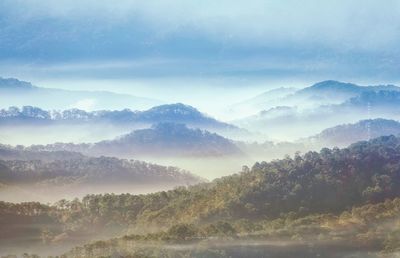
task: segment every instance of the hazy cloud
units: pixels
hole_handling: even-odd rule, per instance
[[[90,67],[79,71],[74,75],[99,76],[195,76],[294,76],[335,77],[389,79],[398,77],[400,54],[398,48],[400,41],[400,0],[375,1],[371,0],[357,1],[322,1],[312,0],[262,1],[258,0],[248,1],[187,1],[181,0],[161,1],[101,1],[87,0],[77,1],[57,0],[5,0],[0,3],[0,57],[4,63],[12,61],[41,67],[54,65],[52,72],[60,67],[76,69],[88,63],[95,63]],[[57,71],[70,77],[72,69]],[[137,61],[145,64],[132,65]]]

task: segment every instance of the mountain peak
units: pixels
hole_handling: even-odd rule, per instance
[[[154,120],[162,122],[180,122],[184,123],[193,122],[201,120],[205,120],[215,122],[214,119],[210,118],[193,107],[191,106],[180,103],[174,104],[169,104],[157,106],[145,111],[142,111],[140,114],[142,121],[150,121]]]
[[[230,140],[214,133],[204,130],[190,128],[181,123],[164,122],[155,124],[150,128],[136,130],[111,140],[99,142],[94,145],[90,151],[94,151],[98,154],[110,153],[110,151],[114,151],[120,155],[145,155],[149,154],[159,156],[159,155],[168,157],[177,156],[215,156],[236,155],[241,153],[240,149]]]
[[[325,129],[321,133],[309,138],[324,146],[347,146],[355,142],[360,141],[368,140],[372,138],[391,135],[400,135],[400,123],[397,121],[388,119],[378,118],[374,119],[361,120],[356,123],[348,124],[344,124]]]
[[[176,103],[172,104],[168,104],[157,106],[152,108],[147,111],[148,112],[163,114],[172,114],[191,115],[198,115],[203,116],[203,114],[195,108],[189,105],[186,105],[182,103]]]
[[[326,80],[314,84],[311,86],[304,89],[308,89],[318,90],[335,89],[351,89],[357,88],[361,87],[355,84],[349,83],[333,80]]]

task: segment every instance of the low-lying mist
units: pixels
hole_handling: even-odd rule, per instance
[[[144,128],[141,126],[135,127],[131,127],[116,126],[111,124],[104,123],[93,125],[88,124],[50,125],[29,125],[31,126],[23,125],[2,125],[0,132],[0,143],[4,144],[17,145],[50,144],[57,142],[66,142],[81,143],[83,142],[88,143],[100,141],[106,139],[111,139],[130,132],[133,130]]]
[[[122,184],[110,183],[112,184],[92,185],[74,185],[54,186],[35,184],[29,184],[14,186],[4,186],[0,187],[0,201],[13,202],[15,203],[26,202],[54,203],[62,199],[71,200],[78,198],[80,199],[87,195],[94,194],[123,194],[127,193],[132,194],[145,194],[162,191],[170,190],[182,185],[178,183],[174,184],[174,183],[141,183],[136,184],[132,182],[130,183]]]
[[[243,166],[245,165],[249,166],[253,164],[254,160],[250,158],[245,156],[209,157],[161,157],[143,156],[135,157],[147,162],[160,164],[166,166],[176,166],[184,169],[189,171],[194,174],[210,180],[221,177],[233,174],[241,171]]]
[[[261,257],[270,258],[330,258],[378,258],[383,257],[382,254],[373,248],[361,248],[348,242],[342,242],[330,243],[317,241],[313,242],[282,240],[265,241],[259,240],[211,240],[203,242],[190,244],[186,243],[162,244],[152,243],[122,242],[112,247],[93,247],[89,253],[87,249],[73,248],[72,244],[56,244],[47,249],[43,247],[19,248],[17,246],[6,248],[10,252],[0,253],[3,255],[11,253],[20,254],[28,252],[38,254],[43,256],[64,254],[67,257],[99,257],[105,255],[109,255],[113,257],[126,257],[140,255],[147,257],[185,257],[202,258],[206,257],[227,258],[237,258],[248,257],[257,258]],[[384,256],[386,258],[395,258],[399,254],[393,254]]]

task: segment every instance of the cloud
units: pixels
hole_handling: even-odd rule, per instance
[[[16,20],[29,21],[46,18],[72,22],[73,26],[115,26],[115,24],[129,24],[133,26],[143,26],[155,33],[155,37],[163,38],[190,31],[217,41],[233,41],[238,44],[267,45],[276,43],[291,44],[312,44],[317,43],[324,46],[346,48],[359,48],[376,50],[382,47],[393,46],[399,42],[400,28],[400,2],[395,0],[387,0],[384,5],[378,1],[370,0],[348,1],[344,0],[332,1],[321,1],[313,0],[297,1],[293,0],[281,1],[267,1],[263,0],[243,1],[230,1],[226,0],[216,1],[207,0],[199,1],[169,0],[151,1],[96,1],[92,0],[74,1],[61,0],[57,1],[45,0],[38,1],[30,0],[5,0],[3,4],[3,14],[7,14]],[[100,23],[90,24],[94,21]]]
[[[344,78],[373,77],[377,79],[398,77],[400,58],[400,1],[388,0],[384,3],[374,0],[349,0],[326,1],[309,0],[299,1],[294,0],[278,1],[259,0],[245,1],[212,0],[194,1],[179,0],[139,1],[120,0],[116,1],[82,0],[78,1],[62,0],[2,0],[0,4],[0,58],[3,64],[24,63],[23,69],[9,73],[13,74],[25,70],[39,70],[39,74],[46,76],[46,72],[60,76],[128,77],[141,76],[309,76],[321,78]]]

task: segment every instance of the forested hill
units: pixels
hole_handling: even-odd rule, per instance
[[[45,162],[59,160],[65,160],[78,159],[85,158],[83,154],[77,152],[61,151],[39,151],[31,150],[28,148],[20,145],[15,147],[8,145],[0,144],[0,160],[27,160],[25,161],[33,160],[40,160]]]
[[[268,162],[257,163],[250,169],[244,168],[241,173],[215,180],[211,182],[186,188],[182,187],[170,191],[144,195],[91,195],[84,197],[81,201],[61,202],[54,206],[35,212],[30,212],[27,204],[20,204],[11,209],[6,207],[12,204],[2,203],[1,210],[9,215],[4,223],[8,232],[12,232],[14,225],[20,228],[26,226],[19,220],[19,216],[40,216],[42,221],[52,221],[55,231],[52,235],[62,234],[66,228],[69,235],[86,233],[95,225],[97,235],[112,229],[120,234],[130,232],[145,232],[165,229],[178,223],[191,223],[199,225],[222,220],[234,222],[243,219],[251,219],[255,222],[261,220],[278,218],[286,214],[295,214],[303,216],[319,213],[330,213],[337,214],[353,207],[369,203],[377,203],[389,198],[400,197],[400,191],[398,187],[400,181],[400,138],[388,136],[379,138],[366,142],[360,142],[343,149],[324,149],[320,152],[310,152],[290,158]],[[53,219],[43,219],[49,216]]]
[[[379,118],[375,119],[362,120],[356,123],[339,125],[334,127],[328,128],[324,130],[320,133],[314,136],[307,138],[304,142],[308,142],[317,146],[321,146],[328,147],[335,146],[342,147],[350,145],[352,143],[382,136],[392,135],[396,135],[396,136],[400,134],[400,124],[398,121],[386,119]]]
[[[400,138],[390,136],[377,138],[368,142],[360,142],[343,149],[324,149],[319,152],[310,152],[290,158],[269,162],[256,163],[251,169],[244,168],[242,173],[218,179],[205,186],[192,187],[187,190],[174,191],[158,194],[160,199],[155,209],[140,211],[135,219],[138,223],[152,223],[160,225],[168,225],[178,221],[199,223],[220,219],[231,220],[247,218],[257,219],[270,218],[275,218],[285,213],[291,212],[304,214],[333,212],[337,213],[355,205],[360,205],[366,203],[376,203],[386,199],[400,196],[400,190],[397,186],[400,182]],[[122,213],[130,210],[128,206],[121,209]],[[86,203],[92,203],[91,198],[85,198]]]
[[[89,184],[102,185],[109,184],[137,186],[141,184],[163,184],[174,183],[175,186],[180,185],[188,185],[203,182],[203,179],[176,167],[167,167],[135,160],[120,159],[109,157],[82,157],[82,158],[59,160],[48,162],[44,162],[40,160],[0,160],[0,183],[12,185],[40,184],[43,186],[53,187],[61,185],[74,184],[84,185]]]
[[[112,140],[106,140],[91,144],[81,143],[82,144],[64,143],[58,143],[46,145],[33,145],[28,149],[38,151],[66,151],[80,152],[88,155],[99,156],[104,155],[121,157],[155,157],[173,157],[177,158],[182,157],[204,157],[239,156],[243,154],[234,142],[215,133],[211,133],[204,130],[190,128],[183,124],[167,123],[154,124],[151,128],[135,130],[128,134],[125,134]]]

